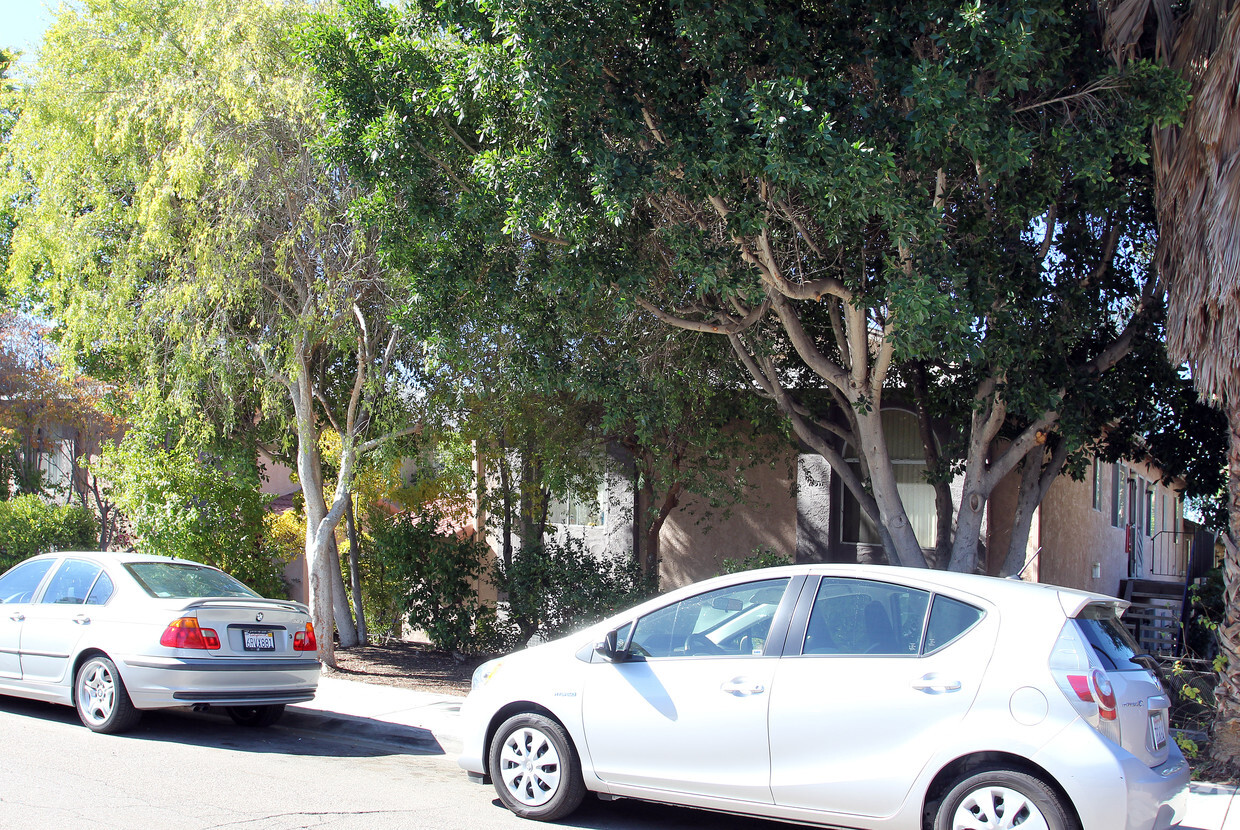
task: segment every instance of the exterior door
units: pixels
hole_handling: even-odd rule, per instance
[[[0,680],[19,680],[22,676],[19,650],[21,633],[30,605],[43,578],[55,563],[54,558],[21,563],[0,577]]]
[[[863,580],[823,579],[808,623],[802,654],[782,658],[775,678],[771,706],[772,793],[776,804],[872,818],[891,815],[901,806],[915,780],[943,740],[957,728],[976,695],[997,634],[997,617],[971,605],[905,587]]]
[[[771,803],[767,722],[771,686],[778,658],[764,656],[767,633],[790,580],[774,579],[742,584],[698,595],[655,611],[621,630],[619,640],[635,658],[628,662],[591,664],[584,691],[583,716],[588,752],[596,775],[610,783],[764,803]]]
[[[92,622],[92,611],[98,611],[100,606],[87,604],[87,598],[102,570],[98,564],[78,559],[65,559],[53,575],[38,602],[29,606],[20,641],[22,675],[24,682],[55,683],[64,680],[77,646]]]

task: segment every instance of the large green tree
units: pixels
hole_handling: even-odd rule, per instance
[[[62,10],[47,36],[11,146],[34,195],[19,211],[10,269],[63,325],[66,349],[143,387],[137,399],[178,415],[245,430],[257,422],[286,425],[281,444],[294,458],[305,501],[310,600],[324,664],[333,665],[333,627],[347,646],[355,636],[331,539],[346,507],[357,458],[390,435],[381,427],[400,406],[391,390],[398,373],[398,333],[386,323],[392,289],[376,256],[373,238],[347,214],[356,193],[341,169],[322,163],[312,148],[321,126],[309,77],[288,38],[303,24],[310,8],[295,4],[156,0],[139,6],[119,0],[104,0]],[[338,435],[341,459],[330,491],[324,492],[323,433]]]
[[[1016,470],[1034,506],[1068,458],[1095,440],[1105,378],[1157,315],[1159,290],[1150,262],[1154,225],[1147,160],[1149,127],[1173,120],[1184,103],[1184,86],[1169,72],[1139,61],[1119,72],[1100,55],[1097,22],[1088,3],[915,4],[836,3],[450,2],[398,13],[376,3],[351,0],[349,33],[327,41],[322,62],[331,78],[335,134],[395,202],[426,191],[470,207],[548,264],[530,277],[546,289],[592,296],[615,292],[672,327],[726,339],[755,391],[775,401],[799,439],[825,456],[880,534],[891,562],[926,564],[900,494],[881,418],[884,402],[899,397],[920,414],[928,467],[939,494],[938,564],[974,570],[987,500],[1000,480]],[[964,492],[953,500],[946,483],[958,474]]]

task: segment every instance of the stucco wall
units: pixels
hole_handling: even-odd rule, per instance
[[[1124,527],[1111,527],[1114,494],[1111,486],[1112,464],[1101,464],[1100,471],[1102,477],[1101,498],[1098,509],[1093,508],[1093,491],[1095,468],[1091,467],[1083,481],[1077,482],[1064,475],[1055,481],[1041,507],[1039,516],[1043,548],[1040,558],[1040,581],[1119,596],[1121,580],[1129,578],[1129,555],[1126,542],[1127,532]],[[1171,560],[1160,564],[1155,557],[1156,548],[1170,554],[1171,534],[1183,528],[1179,502],[1174,489],[1160,483],[1158,470],[1148,464],[1124,464],[1132,477],[1140,477],[1154,488],[1155,510],[1160,513],[1156,521],[1153,535],[1146,534],[1143,522],[1137,522],[1133,530],[1144,552],[1139,577],[1152,580],[1183,581]],[[1139,516],[1130,506],[1130,521]],[[1096,564],[1099,576],[1092,575]]]
[[[797,458],[795,448],[788,447],[772,464],[762,464],[751,468],[744,474],[752,486],[747,492],[744,504],[735,506],[727,517],[700,498],[691,495],[668,518],[660,532],[660,586],[666,590],[718,574],[724,559],[739,559],[747,557],[761,545],[791,557],[795,555],[797,544],[797,509],[794,491]]]

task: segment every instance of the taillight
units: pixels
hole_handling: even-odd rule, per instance
[[[1091,674],[1091,682],[1097,697],[1099,716],[1102,720],[1114,721],[1117,717],[1117,704],[1113,689],[1108,676],[1102,669],[1095,669]]]
[[[293,640],[293,649],[296,651],[313,651],[317,650],[317,643],[312,623],[307,622],[304,630],[295,632]]]
[[[1074,624],[1070,621],[1064,626],[1052,651],[1048,666],[1060,689],[1079,715],[1115,743],[1120,744],[1120,725],[1118,720],[1117,701],[1111,681],[1106,672],[1090,659],[1092,649],[1078,633]]]
[[[217,634],[213,629],[199,627],[196,617],[183,617],[172,622],[168,625],[160,639],[160,645],[175,648],[217,650],[222,646]]]

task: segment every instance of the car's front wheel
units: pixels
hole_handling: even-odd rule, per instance
[[[81,722],[95,732],[114,734],[126,731],[136,725],[143,713],[134,707],[115,664],[107,656],[97,655],[86,660],[78,669],[75,680],[74,698],[77,711]]]
[[[561,725],[542,715],[528,713],[512,717],[501,725],[490,748],[488,766],[495,787],[504,805],[519,817],[552,822],[568,815],[580,805],[585,793],[579,758],[567,734]]]
[[[246,706],[235,706],[227,707],[228,714],[237,725],[248,727],[267,727],[272,725],[280,719],[286,707],[282,704],[276,705]]]
[[[1080,830],[1073,814],[1056,791],[1040,779],[1024,772],[999,768],[978,770],[959,780],[939,804],[933,830]]]

